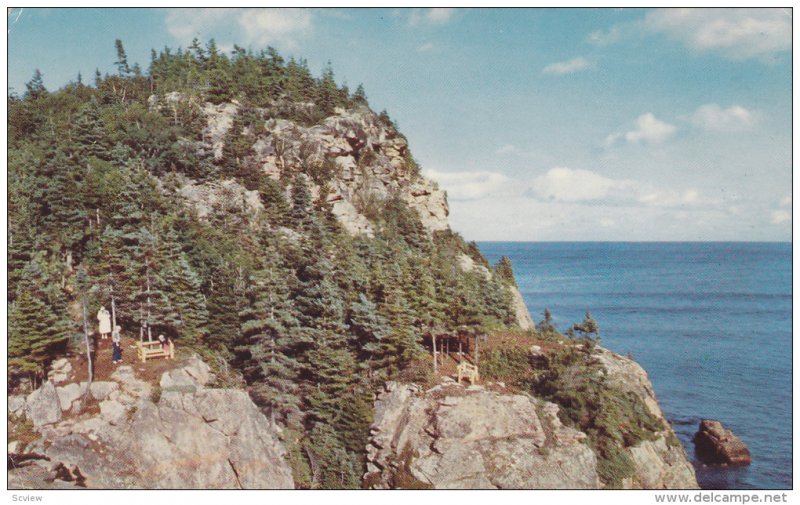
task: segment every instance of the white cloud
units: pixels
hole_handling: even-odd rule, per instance
[[[182,43],[187,44],[195,37],[204,40],[214,37],[215,32],[230,32],[233,27],[237,33],[237,42],[247,45],[252,44],[258,46],[275,45],[291,49],[296,48],[303,37],[309,36],[313,31],[312,12],[305,9],[283,8],[196,8],[194,9],[172,9],[168,11],[165,21],[169,33]]]
[[[791,206],[792,204],[792,196],[785,196],[780,200],[779,205],[782,206]]]
[[[624,37],[636,24],[634,23],[621,23],[611,27],[607,30],[598,30],[590,33],[586,40],[593,45],[602,46],[609,45],[618,41]]]
[[[692,123],[697,127],[712,131],[726,132],[747,130],[753,126],[755,122],[755,118],[753,113],[747,109],[738,105],[734,105],[724,109],[715,103],[701,105],[694,113],[691,118]]]
[[[631,187],[633,182],[625,180],[617,180],[605,177],[589,170],[573,169],[562,167],[553,167],[545,174],[534,179],[531,190],[535,196],[545,200],[554,200],[568,202],[575,202],[597,200],[607,198],[614,192],[622,191]]]
[[[663,190],[649,191],[642,194],[638,198],[639,202],[645,204],[658,207],[679,207],[689,205],[694,205],[700,202],[700,193],[695,189],[690,188],[682,191],[670,190]]]
[[[236,15],[237,9],[194,8],[192,9],[183,9],[177,8],[168,10],[165,21],[168,32],[175,38],[184,43],[190,42],[194,37],[203,38],[209,38],[209,31],[224,20],[228,23]]]
[[[774,224],[779,224],[785,222],[790,221],[792,217],[790,212],[785,210],[777,210],[772,212],[770,221]]]
[[[674,135],[677,131],[677,127],[657,119],[653,114],[648,112],[639,116],[636,120],[636,128],[632,130],[622,133],[613,133],[606,138],[606,143],[608,146],[612,145],[623,138],[630,143],[637,143],[642,142],[650,144],[658,144],[663,142]]]
[[[261,46],[277,43],[292,48],[297,47],[298,39],[309,34],[312,28],[311,15],[310,11],[303,9],[245,9],[240,15],[238,20],[246,40],[250,42]]]
[[[534,178],[528,195],[540,200],[573,203],[600,202],[608,206],[655,207],[673,208],[690,206],[713,205],[717,203],[702,197],[700,192],[693,188],[678,189],[666,188],[656,188],[649,184],[634,180],[610,178],[589,170],[554,167],[541,176]]]
[[[483,198],[503,188],[510,179],[503,174],[487,171],[476,171],[448,172],[433,170],[424,170],[423,174],[428,177],[438,182],[441,188],[447,191],[449,199],[456,200],[470,200]]]
[[[427,52],[431,50],[435,47],[433,43],[431,42],[426,42],[417,47],[417,51],[420,52]]]
[[[697,52],[716,53],[733,60],[756,59],[768,62],[780,53],[791,49],[792,9],[764,8],[749,9],[717,8],[669,8],[652,10],[641,19],[617,24],[605,30],[598,30],[590,33],[587,38],[588,43],[600,46],[616,43],[629,38],[649,34],[662,34]]]
[[[563,75],[582,71],[592,67],[589,61],[582,57],[577,57],[571,60],[561,62],[553,63],[544,67],[542,71],[543,74],[556,75]]]
[[[432,8],[428,9],[412,9],[409,15],[409,24],[413,26],[423,23],[434,24],[444,24],[450,21],[455,13],[455,9],[451,8]]]
[[[790,9],[726,9],[662,9],[651,12],[645,16],[644,25],[650,31],[664,34],[682,43],[689,48],[701,52],[717,52],[731,59],[768,58],[791,48],[792,15]]]

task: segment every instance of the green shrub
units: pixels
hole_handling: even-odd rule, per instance
[[[622,480],[633,475],[635,468],[625,449],[636,445],[644,440],[653,440],[663,428],[662,422],[650,413],[641,398],[633,392],[622,391],[608,381],[603,368],[583,349],[564,346],[548,355],[546,369],[535,375],[529,386],[533,393],[560,405],[559,416],[564,424],[575,427],[587,434],[589,444],[593,449],[598,459],[598,473],[602,482],[609,487],[618,487],[622,485]]]
[[[39,434],[35,429],[32,421],[23,415],[19,416],[9,413],[8,420],[10,427],[8,435],[9,441],[19,441],[19,446],[16,452],[21,452],[30,444],[39,438]]]
[[[623,480],[632,476],[635,471],[635,466],[630,457],[624,449],[612,442],[606,441],[599,441],[596,445],[592,444],[598,459],[597,464],[597,471],[601,481],[606,484],[606,488],[618,489],[622,487]]]
[[[150,399],[153,403],[157,403],[159,402],[162,395],[162,389],[158,384],[151,389],[150,395]]]
[[[518,379],[530,368],[530,352],[524,347],[517,344],[506,344],[486,351],[481,357],[480,368],[481,375],[486,378],[511,380]]]
[[[287,459],[291,469],[294,483],[296,489],[310,489],[312,485],[312,475],[308,460],[303,451],[303,434],[293,429],[284,428],[280,434],[280,438],[286,449]]]
[[[427,489],[433,489],[433,486],[416,478],[412,473],[410,467],[414,456],[414,452],[409,445],[405,445],[399,456],[394,462],[390,462],[390,466],[396,468],[392,476],[390,489],[422,490]]]

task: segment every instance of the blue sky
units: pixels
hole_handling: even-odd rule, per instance
[[[339,82],[363,83],[373,109],[386,109],[408,137],[413,152],[427,174],[449,192],[452,227],[471,240],[791,240],[791,12],[786,10],[496,9],[178,9],[28,9],[9,15],[9,87],[20,93],[37,67],[50,90],[61,86],[81,72],[88,83],[96,70],[113,72],[115,38],[122,38],[130,60],[147,67],[151,48],[186,46],[193,37],[215,38],[220,48],[276,46],[285,56],[304,56],[316,75],[330,59]]]

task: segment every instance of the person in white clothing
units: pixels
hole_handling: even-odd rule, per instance
[[[98,324],[99,328],[99,332],[102,339],[106,339],[111,331],[111,316],[109,312],[105,307],[101,307],[97,314]]]

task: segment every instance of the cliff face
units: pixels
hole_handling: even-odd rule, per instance
[[[610,382],[621,391],[631,392],[641,399],[649,412],[662,421],[665,429],[654,434],[654,440],[645,440],[627,450],[636,466],[635,475],[624,482],[624,486],[628,488],[656,489],[663,488],[698,488],[693,467],[687,458],[681,444],[677,442],[675,435],[660,409],[650,381],[644,369],[634,361],[598,347],[597,357],[606,369]]]
[[[563,425],[558,416],[559,406],[528,395],[505,391],[502,385],[464,387],[445,378],[445,382],[425,391],[414,385],[390,383],[375,403],[375,418],[367,451],[368,466],[364,481],[373,488],[410,487],[431,487],[439,489],[508,488],[520,489],[599,488],[603,486],[597,472],[597,457],[587,443],[587,435]],[[627,449],[635,467],[633,475],[622,482],[624,488],[668,489],[698,488],[694,472],[680,445],[669,443],[674,434],[660,412],[645,372],[635,363],[600,348],[597,356],[605,363],[611,379],[628,385],[628,390],[638,395],[663,423],[664,430]]]
[[[306,171],[309,166],[320,166],[332,159],[335,167],[326,197],[336,218],[351,235],[373,235],[373,225],[365,212],[371,201],[379,201],[397,195],[418,213],[422,224],[428,232],[449,230],[447,192],[420,174],[410,154],[407,140],[394,128],[365,106],[352,109],[337,108],[334,115],[323,120],[321,124],[307,127],[285,119],[268,119],[248,133],[254,135],[253,154],[264,175],[277,180],[287,171]],[[220,183],[193,184],[189,182],[181,188],[181,193],[196,209],[201,217],[207,214],[212,206],[223,198],[240,200],[250,209],[256,211],[262,208],[256,191],[248,191],[233,180]],[[236,102],[218,105],[206,104],[204,110],[207,124],[203,137],[216,158],[221,160],[226,139],[241,132],[231,132],[239,106]],[[510,286],[513,307],[518,327],[530,330],[535,326],[517,287]],[[160,101],[153,96],[150,102],[151,108],[158,107],[160,102],[170,102],[183,99],[179,94],[171,94]],[[464,254],[461,265],[464,270],[480,269]],[[312,193],[317,197],[322,189],[309,178]]]
[[[439,489],[554,488],[599,488],[595,455],[582,441],[586,435],[562,425],[557,416],[558,407],[552,403],[542,402],[528,396],[487,391],[481,386],[466,387],[448,382],[425,391],[413,385],[390,383],[375,403],[375,420],[367,453],[368,464],[365,481],[377,489],[407,486],[414,481],[421,487],[427,486]]]
[[[190,359],[183,367],[164,372],[157,388],[138,378],[131,366],[120,366],[108,381],[94,383],[85,396],[86,384],[66,383],[55,387],[52,382],[47,382],[23,402],[14,401],[15,412],[30,418],[41,436],[25,448],[25,456],[13,453],[9,459],[33,463],[8,472],[10,488],[71,487],[77,485],[93,488],[119,489],[152,488],[196,488],[205,489],[238,488],[262,489],[293,488],[293,480],[278,433],[242,390],[205,387],[211,379],[208,367],[199,359]]]

